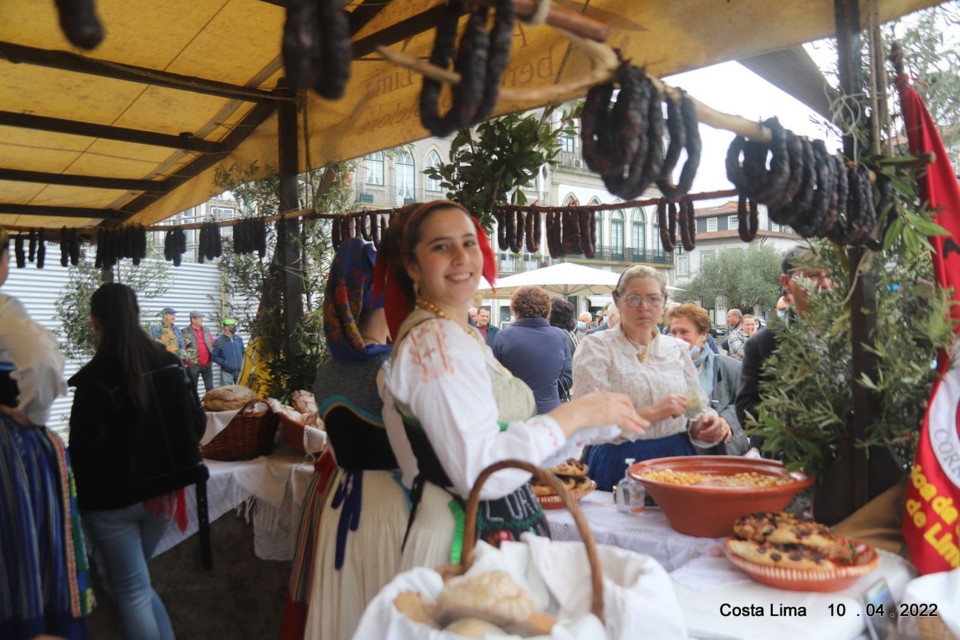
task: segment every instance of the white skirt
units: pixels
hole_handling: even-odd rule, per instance
[[[400,560],[400,572],[423,566],[434,568],[443,565],[450,564],[450,554],[455,532],[456,522],[448,505],[453,498],[448,492],[429,482],[425,482],[421,501]]]
[[[318,640],[350,640],[367,604],[398,572],[402,542],[409,516],[408,500],[391,471],[367,471],[363,473],[360,517],[357,530],[347,532],[343,565],[339,571],[335,569],[336,539],[343,505],[335,509],[331,505],[345,471],[338,467],[332,490],[323,508],[315,551],[314,579],[311,587],[304,638]]]

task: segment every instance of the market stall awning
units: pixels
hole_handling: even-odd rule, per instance
[[[91,226],[105,221],[153,223],[208,199],[220,190],[213,185],[216,166],[257,166],[264,176],[278,167],[276,88],[282,73],[280,46],[284,17],[283,3],[260,0],[164,0],[100,0],[96,6],[107,33],[101,45],[89,53],[73,48],[61,33],[53,1],[6,0],[0,4],[0,224],[23,227]],[[428,57],[443,3],[436,0],[355,0],[349,3],[354,60],[345,97],[333,103],[309,94],[300,116],[310,135],[300,141],[301,171],[425,137],[416,108],[420,85],[417,75],[383,60],[374,47],[383,44],[418,57]],[[834,33],[834,9],[831,0],[777,3],[766,0],[715,1],[553,0],[611,26],[610,44],[657,77],[788,47]],[[517,26],[505,86],[542,88],[586,72],[588,60],[550,27]],[[881,22],[938,3],[927,0],[876,0]],[[538,106],[534,103],[499,103],[497,114]]]

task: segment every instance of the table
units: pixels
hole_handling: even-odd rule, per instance
[[[209,519],[211,523],[233,510],[254,525],[254,552],[259,559],[286,561],[292,560],[302,502],[313,473],[313,465],[301,455],[286,453],[281,450],[270,456],[262,456],[252,460],[231,462],[204,460],[211,474],[207,484]],[[188,524],[182,533],[174,522],[170,522],[154,554],[159,555],[197,533],[199,526],[196,510],[195,486],[189,486],[186,491]]]
[[[581,507],[598,543],[611,545],[650,555],[669,572],[691,637],[716,640],[766,637],[778,640],[805,639],[815,634],[818,640],[842,640],[867,637],[866,617],[858,597],[881,578],[886,579],[894,599],[899,601],[907,582],[917,574],[910,563],[896,555],[880,550],[880,566],[846,590],[830,593],[799,592],[776,589],[757,583],[731,564],[722,554],[721,545],[724,538],[697,538],[678,533],[671,528],[660,510],[653,509],[637,514],[618,513],[610,492],[596,491],[582,498]],[[546,511],[552,538],[559,540],[580,540],[571,513],[564,509]],[[763,611],[763,616],[732,615],[733,606],[751,608],[755,605]]]

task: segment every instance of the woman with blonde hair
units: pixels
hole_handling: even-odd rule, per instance
[[[493,463],[511,457],[538,464],[556,463],[574,453],[579,436],[641,435],[646,424],[625,395],[606,392],[585,394],[577,401],[562,404],[545,415],[537,415],[531,389],[499,364],[476,330],[468,325],[468,309],[482,274],[492,283],[495,278],[495,259],[485,232],[462,204],[436,200],[395,216],[382,242],[377,261],[377,283],[385,289],[385,312],[395,342],[384,392],[384,416],[391,442],[411,494],[413,510],[404,545],[401,569],[458,562],[462,543],[463,507],[479,473]],[[519,539],[521,532],[548,533],[542,510],[529,485],[530,474],[513,468],[495,474],[482,487],[476,539],[498,544],[501,540]],[[584,433],[587,428],[605,425],[603,429]]]
[[[617,444],[603,444],[591,447],[588,454],[589,473],[601,490],[609,491],[625,473],[626,459],[643,460],[669,456],[698,454],[695,446],[709,447],[723,441],[728,434],[700,384],[699,375],[689,355],[689,345],[670,336],[660,334],[658,328],[667,299],[666,282],[660,270],[638,264],[626,270],[621,276],[613,295],[614,302],[621,315],[621,322],[611,329],[586,336],[577,351],[573,369],[575,398],[594,390],[615,391],[628,395],[641,416],[650,422],[643,436],[636,441]]]

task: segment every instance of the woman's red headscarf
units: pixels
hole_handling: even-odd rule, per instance
[[[479,223],[461,204],[445,200],[438,200],[425,203],[407,205],[394,215],[382,240],[377,256],[374,274],[373,295],[378,296],[384,292],[384,309],[391,336],[396,336],[403,321],[414,307],[415,299],[412,281],[406,271],[406,265],[413,256],[416,233],[423,220],[429,213],[442,208],[453,208],[461,210],[469,216],[474,225],[483,259],[483,275],[492,285],[496,278],[496,260],[488,236]]]

